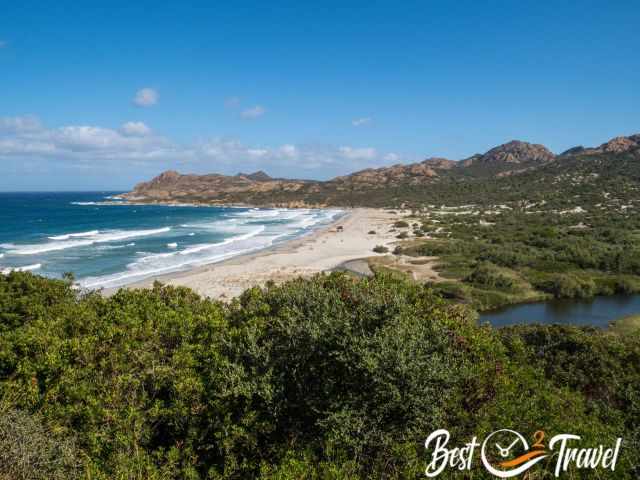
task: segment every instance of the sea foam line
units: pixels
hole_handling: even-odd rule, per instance
[[[249,227],[246,222],[263,220],[267,223],[279,219],[289,221],[277,226],[278,232],[274,232],[270,226],[267,234],[259,235],[266,231],[267,225],[252,225],[258,228],[235,235],[220,242],[196,245],[180,250],[161,253],[147,253],[136,261],[128,264],[125,271],[97,277],[87,277],[80,280],[80,285],[85,288],[110,287],[117,287],[157,275],[183,270],[189,267],[216,263],[227,259],[267,248],[284,237],[291,237],[308,232],[316,225],[336,219],[343,212],[339,210],[320,211],[316,210],[305,210],[279,209],[277,215],[272,214],[276,211],[271,209],[269,216],[251,218],[251,214],[265,210],[248,210],[239,218],[232,215],[223,220],[205,223],[179,225],[183,228],[203,228],[216,231],[238,231],[239,227],[245,230]]]
[[[48,237],[49,239],[57,241],[62,240],[68,240],[69,238],[80,237],[88,237],[97,235],[100,232],[97,230],[92,230],[92,231],[73,233],[64,234],[55,236],[50,236]]]
[[[133,281],[159,274],[179,271],[189,266],[215,263],[233,257],[268,247],[272,244],[275,237],[267,237],[254,244],[245,243],[263,231],[265,227],[261,226],[251,231],[217,243],[201,245],[180,251],[148,255],[135,262],[128,264],[125,272],[99,277],[90,277],[80,281],[80,285],[85,288],[108,287],[114,287],[124,285]],[[240,243],[235,249],[229,250],[229,246]]]
[[[107,233],[98,233],[86,239],[78,240],[54,241],[43,244],[19,245],[9,244],[5,244],[5,248],[10,248],[6,253],[18,255],[31,255],[92,245],[98,243],[103,243],[159,234],[171,231],[170,226],[156,229],[124,231]]]
[[[35,270],[40,269],[42,265],[40,263],[36,264],[18,267],[9,267],[1,270],[1,273],[6,275],[14,271],[22,272]]]

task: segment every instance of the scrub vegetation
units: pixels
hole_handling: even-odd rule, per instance
[[[157,286],[149,290],[122,290],[110,298],[74,291],[69,281],[49,280],[20,271],[0,276],[0,478],[183,479],[297,479],[422,478],[427,459],[422,442],[431,431],[447,427],[457,445],[500,428],[514,428],[528,436],[542,428],[550,435],[567,432],[582,435],[582,445],[613,444],[618,436],[625,440],[614,478],[632,479],[640,476],[640,332],[622,334],[588,328],[527,326],[498,329],[478,325],[472,308],[449,301],[427,286],[383,273],[360,281],[338,273],[248,290],[229,305],[201,298],[188,289]],[[503,268],[482,263],[466,274],[469,283],[516,289],[520,281]],[[531,470],[529,478],[552,478],[552,464]],[[472,478],[489,478],[476,460]],[[573,470],[570,478],[593,478],[593,472]],[[441,478],[460,478],[458,472],[449,469]]]
[[[483,208],[469,206],[445,210],[427,209],[414,215],[422,220],[422,229],[430,238],[423,241],[413,238],[411,243],[401,245],[393,253],[415,257],[438,256],[440,275],[450,280],[433,285],[446,296],[472,305],[481,311],[510,304],[552,298],[588,298],[597,295],[628,294],[640,292],[640,215],[630,211],[598,208],[594,211],[562,212],[547,210],[540,211],[538,206],[501,205]]]

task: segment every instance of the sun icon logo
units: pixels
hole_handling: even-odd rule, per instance
[[[504,429],[494,432],[485,438],[481,451],[481,458],[484,466],[490,473],[500,478],[509,478],[520,474],[548,456],[543,443],[545,435],[543,431],[535,432],[533,438],[535,443],[530,447],[524,436],[514,430]]]

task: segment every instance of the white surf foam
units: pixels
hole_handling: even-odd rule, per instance
[[[263,224],[257,228],[249,232],[226,239],[220,242],[209,244],[203,244],[188,248],[177,253],[183,255],[187,255],[200,252],[201,251],[213,248],[215,248],[230,244],[237,241],[246,240],[257,235],[261,233],[265,230],[265,226]]]
[[[41,268],[41,264],[39,262],[38,264],[34,264],[25,266],[15,267],[9,267],[2,270],[1,273],[6,274],[4,275],[11,273],[12,271],[16,271],[23,272],[28,271],[37,270]]]
[[[18,255],[32,255],[92,245],[98,243],[102,243],[160,234],[170,231],[171,227],[163,227],[163,228],[143,230],[129,230],[105,232],[98,232],[92,235],[88,235],[79,240],[56,240],[41,244],[19,245],[11,244],[7,253]]]
[[[267,248],[277,242],[309,233],[316,226],[330,221],[340,214],[341,210],[283,209],[252,209],[235,212],[228,212],[222,217],[213,218],[208,221],[201,221],[183,224],[175,228],[182,235],[194,236],[196,231],[205,238],[209,235],[224,234],[229,238],[208,243],[189,244],[189,241],[165,243],[173,251],[157,252],[136,252],[137,257],[128,263],[125,270],[107,275],[88,277],[80,280],[80,285],[85,288],[108,287],[117,287],[149,277],[187,269],[195,266],[215,263],[233,257]],[[84,238],[74,238],[59,243],[89,240]]]
[[[237,216],[247,217],[262,218],[267,218],[276,217],[281,214],[281,209],[252,209],[252,210],[241,212],[233,213]]]
[[[243,233],[216,243],[198,245],[179,251],[153,254],[142,252],[138,252],[143,257],[127,265],[127,270],[119,273],[100,277],[84,278],[80,283],[84,288],[107,287],[114,287],[123,285],[149,276],[181,270],[189,266],[213,263],[235,256],[268,247],[273,241],[276,236],[258,236],[265,230],[265,226],[260,226],[248,232]]]
[[[100,232],[97,230],[94,230],[86,232],[71,233],[54,236],[50,236],[48,237],[49,239],[58,241],[61,240],[67,240],[71,238],[80,237],[88,237],[97,235]]]

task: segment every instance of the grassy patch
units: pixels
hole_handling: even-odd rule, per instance
[[[640,332],[640,314],[635,315],[631,315],[617,320],[611,323],[610,328],[611,331],[618,334],[625,335]]]

